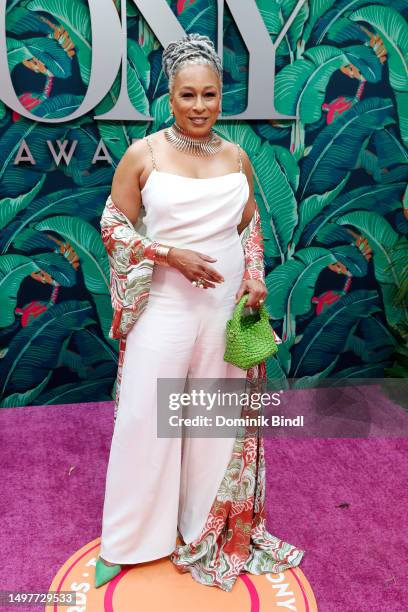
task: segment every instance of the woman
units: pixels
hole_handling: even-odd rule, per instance
[[[169,80],[169,103],[175,119],[173,125],[131,145],[116,169],[111,192],[101,222],[103,239],[110,258],[112,301],[115,313],[110,335],[121,338],[115,413],[116,418],[107,474],[100,555],[96,568],[95,586],[100,586],[118,574],[123,564],[137,564],[169,555],[180,571],[190,571],[196,581],[230,591],[240,572],[279,572],[299,564],[304,552],[265,531],[263,443],[256,430],[234,438],[164,438],[157,435],[157,379],[167,378],[182,386],[192,379],[236,379],[241,386],[266,368],[253,368],[247,372],[224,361],[225,326],[242,294],[248,294],[247,307],[258,307],[268,294],[263,279],[261,239],[249,159],[239,146],[218,137],[211,129],[221,109],[221,62],[209,37],[192,34],[168,45],[163,54],[163,69]],[[144,209],[145,238],[135,230],[142,205]],[[176,546],[177,533],[184,542]]]

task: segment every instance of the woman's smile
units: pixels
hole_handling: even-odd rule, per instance
[[[207,121],[207,117],[191,117],[190,120],[193,124],[198,125],[202,125]]]

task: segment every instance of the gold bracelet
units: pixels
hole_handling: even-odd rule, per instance
[[[155,263],[160,264],[158,265],[170,266],[170,265],[167,258],[168,256],[169,251],[171,247],[165,246],[167,245],[157,244],[154,248],[154,256],[153,256]]]

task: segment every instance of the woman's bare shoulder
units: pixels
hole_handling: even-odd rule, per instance
[[[130,171],[131,173],[139,178],[149,164],[150,154],[147,141],[147,136],[136,140],[130,145],[129,145],[121,159],[119,165],[122,172]],[[149,136],[154,147],[156,140],[156,133]]]
[[[157,131],[150,134],[149,137],[154,141],[158,141],[163,139],[164,137],[164,132],[165,132],[167,128],[162,128],[161,130],[157,130]]]
[[[147,139],[149,139],[153,147],[162,143],[164,138],[163,139],[164,128],[141,138],[132,143],[127,149],[124,155],[124,159],[126,156],[126,161],[130,160],[133,162],[139,160],[139,162],[144,159],[145,161],[149,156],[149,152]]]
[[[252,174],[252,170],[250,160],[248,155],[245,149],[242,145],[239,145],[240,150],[242,159],[243,169],[247,176],[251,176]],[[229,143],[230,146],[232,150],[232,154],[236,156],[237,153],[238,143]]]
[[[146,138],[142,138],[135,141],[128,147],[123,156],[121,162],[130,163],[131,161],[133,166],[135,162],[139,161],[143,158],[147,151],[147,147]]]
[[[232,142],[221,138],[222,142],[223,142],[223,146],[227,152],[233,155],[236,155],[238,146],[238,143]],[[242,156],[248,159],[248,156],[244,148],[243,148],[241,144],[240,147],[242,152]]]

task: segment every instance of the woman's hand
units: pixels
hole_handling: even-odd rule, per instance
[[[168,253],[167,258],[169,265],[177,269],[191,282],[203,279],[203,285],[205,289],[210,287],[215,288],[216,286],[214,283],[224,282],[224,278],[211,266],[206,262],[214,262],[218,260],[207,255],[194,250],[171,247]]]
[[[248,299],[245,305],[247,307],[258,308],[265,299],[268,292],[266,286],[262,281],[254,279],[250,279],[246,280],[243,280],[239,289],[236,295],[236,304],[239,302],[243,295],[248,293],[249,295]]]

